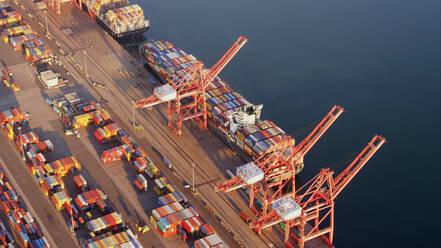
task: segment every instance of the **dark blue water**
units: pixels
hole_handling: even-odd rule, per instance
[[[340,247],[437,247],[440,242],[440,10],[439,0],[416,1],[412,0],[270,0],[227,0],[219,1],[197,0],[166,0],[156,1],[138,0],[151,22],[148,38],[169,40],[211,66],[241,34],[250,40],[220,76],[254,104],[264,103],[263,117],[274,121],[290,134],[320,119],[336,103],[347,110],[305,158],[304,179],[312,178],[322,167],[329,166],[364,147],[376,133],[383,135],[389,140],[338,198],[336,204],[336,221],[335,246]]]

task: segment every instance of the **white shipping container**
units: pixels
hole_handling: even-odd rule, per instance
[[[221,238],[216,234],[212,234],[212,235],[205,237],[205,239],[208,243],[210,246],[210,247],[218,244],[223,242]]]

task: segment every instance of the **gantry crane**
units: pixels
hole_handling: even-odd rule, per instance
[[[321,236],[331,248],[332,247],[334,228],[334,202],[336,198],[381,146],[386,141],[383,137],[376,135],[371,141],[353,161],[348,166],[345,170],[340,173],[337,177],[333,178],[334,173],[330,168],[322,169],[313,179],[296,191],[295,196],[282,197],[276,200],[272,201],[272,210],[251,223],[251,227],[255,229],[259,232],[281,222],[285,223],[285,244],[292,247],[289,242],[291,228],[296,227],[298,232],[291,234],[291,236],[299,248],[303,248],[305,242]]]
[[[255,213],[259,212],[254,209],[254,203],[256,192],[263,191],[263,196],[264,202],[261,214],[266,214],[268,207],[268,203],[277,198],[281,197],[284,186],[291,182],[292,186],[292,192],[295,192],[295,183],[296,167],[299,163],[303,163],[303,158],[313,146],[343,112],[343,108],[339,106],[334,106],[306,138],[296,146],[294,144],[294,139],[289,136],[285,137],[281,142],[269,149],[255,160],[239,168],[236,176],[217,186],[215,191],[229,192],[248,185],[250,186],[250,192],[249,196],[250,200],[249,206]],[[274,191],[270,192],[274,186],[278,188]],[[254,172],[250,179],[250,172]]]
[[[51,8],[55,10],[56,14],[60,16],[61,14],[61,0],[44,0],[49,8]],[[75,0],[71,0],[73,1]]]
[[[226,53],[209,71],[204,68],[202,62],[196,61],[192,66],[187,68],[184,72],[176,76],[167,84],[155,88],[154,94],[147,98],[140,100],[135,103],[135,108],[148,108],[161,103],[168,102],[169,114],[169,127],[179,138],[182,134],[182,122],[191,119],[197,119],[205,130],[207,127],[207,115],[205,93],[207,87],[218,75],[244,45],[248,40],[244,37],[240,37]],[[177,125],[173,126],[173,114],[177,114]],[[189,97],[193,99],[188,100]]]
[[[84,4],[85,4],[87,11],[89,16],[94,20],[96,19],[96,14],[91,10],[92,6],[91,5],[92,3],[88,0],[86,0]],[[75,7],[82,11],[83,9],[83,1],[85,0],[71,0],[71,1]],[[51,0],[49,1],[53,1],[55,0]],[[59,1],[61,0],[56,0]],[[49,0],[45,0],[47,1]]]
[[[71,1],[75,7],[76,7],[80,10],[82,11],[83,10],[82,5],[82,0],[71,0]],[[87,6],[87,3],[86,4]]]

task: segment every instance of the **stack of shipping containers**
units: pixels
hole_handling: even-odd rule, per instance
[[[117,232],[121,229],[123,225],[123,221],[121,215],[115,212],[108,214],[98,218],[91,220],[87,222],[87,227],[89,231],[94,233],[97,234],[102,234],[109,231]]]
[[[0,165],[0,205],[4,215],[8,218],[12,229],[16,232],[20,242],[24,247],[28,247],[32,245],[34,247],[48,247],[48,243],[46,239],[43,235],[40,230],[30,213],[24,209],[24,204],[20,201],[18,196],[16,192],[8,180]],[[9,239],[13,239],[10,236]],[[12,247],[10,246],[4,246],[7,247]]]
[[[28,25],[23,21],[21,15],[14,10],[10,5],[8,1],[2,0],[0,2],[0,29],[2,38],[5,43],[10,43],[15,51],[20,51],[24,50],[24,57],[32,63],[39,61],[43,59],[47,59],[53,57],[53,53],[48,45],[45,44],[38,36],[34,30]]]
[[[96,190],[92,190],[84,192],[78,195],[77,196],[74,201],[76,205],[80,211],[86,211],[95,207],[97,203],[100,199],[105,200],[107,199],[107,195],[106,195],[99,189],[94,189]]]
[[[129,230],[128,230],[126,231],[125,231],[114,234],[109,233],[96,236],[92,238],[85,240],[84,244],[86,248],[100,248],[117,247],[138,248],[142,247],[140,243],[137,240],[134,234]]]
[[[10,5],[8,1],[4,0],[0,0],[0,30],[16,26],[22,25],[23,23],[21,14],[14,10]]]
[[[145,59],[149,61],[152,66],[161,76],[167,80],[171,80],[175,75],[178,75],[183,72],[183,70],[189,67],[195,63],[196,59],[193,55],[189,55],[181,49],[176,47],[171,43],[166,41],[154,41],[149,43],[145,43],[140,49],[145,55]]]
[[[146,22],[143,12],[143,10],[138,4],[134,4],[123,7],[112,9],[107,11],[103,20],[104,24],[108,26],[112,30],[116,33],[122,33],[144,28],[148,25]]]
[[[1,128],[5,128],[8,124],[12,126],[13,127],[20,125],[24,125],[28,123],[29,118],[29,114],[24,111],[21,107],[17,107],[19,108],[15,108],[8,110],[3,111],[0,115],[0,124]]]
[[[149,21],[145,19],[144,15],[143,10],[139,5],[135,4],[129,4],[127,0],[90,0],[87,5],[89,10],[93,13],[104,26],[110,31],[112,35],[117,37],[121,37],[125,35],[125,33],[133,32],[142,33],[146,31],[149,27]]]
[[[82,193],[89,190],[89,186],[87,181],[86,180],[83,175],[78,175],[73,178],[75,185],[79,193]]]

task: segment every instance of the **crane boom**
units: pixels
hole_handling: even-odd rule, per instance
[[[238,39],[215,65],[208,71],[204,68],[202,62],[197,61],[182,73],[173,77],[169,83],[155,88],[154,93],[149,97],[136,101],[134,105],[137,108],[150,108],[161,103],[168,102],[169,114],[169,127],[179,138],[182,134],[182,122],[191,119],[195,119],[200,122],[203,128],[207,130],[207,112],[205,91],[208,86],[219,74],[245,44],[247,39],[241,36]],[[173,116],[178,118],[174,125]],[[191,98],[189,101],[183,101],[181,100]]]
[[[240,36],[238,39],[230,48],[224,55],[216,64],[212,66],[208,74],[203,78],[202,85],[203,88],[206,89],[210,82],[214,80],[218,75],[232,59],[238,52],[246,43],[248,41],[246,37]]]
[[[294,147],[294,151],[290,154],[297,154],[291,159],[298,160],[304,156],[317,142],[329,128],[335,121],[344,111],[344,109],[338,105],[334,105],[330,112],[325,116],[309,135],[296,146]]]
[[[332,195],[335,199],[349,183],[355,176],[364,166],[368,161],[386,141],[384,137],[376,135],[362,151],[352,162],[349,166],[334,179],[333,180],[333,191]]]
[[[253,162],[264,173],[264,177],[263,181],[271,186],[280,185],[282,184],[282,175],[289,173],[293,178],[295,175],[295,166],[329,128],[344,111],[342,107],[335,105],[326,115],[306,138],[295,147],[294,140],[290,137],[285,137],[283,140],[266,151]],[[229,192],[247,185],[240,176],[236,175],[236,176],[216,186],[215,190],[218,191]],[[275,196],[282,191],[282,187],[279,188],[274,195]],[[273,178],[279,178],[275,184]],[[251,204],[254,201],[250,199]],[[288,152],[289,156],[285,156]],[[286,182],[290,180],[285,180]]]

